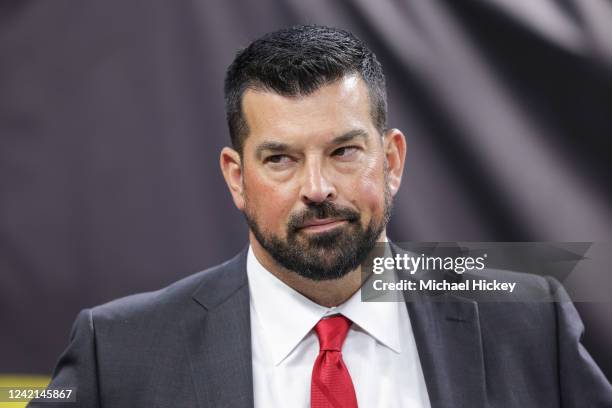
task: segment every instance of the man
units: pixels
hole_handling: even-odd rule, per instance
[[[451,294],[410,302],[361,302],[360,291],[363,281],[359,267],[378,242],[386,242],[385,228],[389,219],[392,199],[400,187],[406,148],[405,138],[398,129],[386,129],[386,92],[382,68],[371,51],[349,32],[320,26],[299,26],[265,35],[239,53],[226,74],[226,108],[232,146],[221,150],[220,166],[236,207],[244,214],[249,226],[249,248],[223,264],[191,276],[157,292],[135,295],[80,312],[73,329],[70,344],[55,369],[50,388],[76,388],[76,402],[64,406],[95,407],[486,407],[612,407],[611,387],[579,342],[583,326],[570,302],[481,302]],[[566,300],[556,281],[526,275],[512,278],[529,290]]]

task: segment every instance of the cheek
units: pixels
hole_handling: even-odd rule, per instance
[[[354,204],[358,207],[361,212],[365,222],[369,222],[372,217],[381,218],[384,211],[384,178],[382,166],[373,165],[365,168],[365,171],[361,174],[356,183],[351,190],[353,195]]]
[[[267,182],[260,177],[254,176],[245,176],[245,193],[247,201],[248,210],[257,217],[257,221],[263,230],[279,232],[283,230],[290,211],[293,204],[292,198],[293,194],[285,188],[281,187],[277,184]]]

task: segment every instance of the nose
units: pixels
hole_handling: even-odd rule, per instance
[[[306,165],[304,169],[304,175],[300,195],[303,202],[307,205],[319,203],[329,200],[335,200],[337,193],[333,183],[325,175],[319,160],[310,160]]]

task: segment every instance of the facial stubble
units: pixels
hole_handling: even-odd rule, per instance
[[[311,204],[299,213],[290,215],[286,229],[286,239],[264,230],[257,221],[257,216],[249,205],[245,188],[245,207],[244,214],[250,229],[259,243],[279,265],[303,277],[316,281],[339,279],[360,265],[372,250],[390,218],[392,207],[392,195],[389,187],[387,166],[385,162],[384,171],[384,208],[382,217],[376,220],[373,216],[367,226],[363,226],[360,213],[352,208],[341,207],[330,201]],[[301,230],[305,222],[315,219],[327,218],[344,220],[344,224],[324,232],[310,234]]]

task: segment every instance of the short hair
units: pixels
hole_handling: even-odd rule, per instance
[[[360,40],[350,32],[335,28],[316,25],[300,25],[266,34],[253,42],[245,48],[238,51],[235,58],[227,70],[225,80],[225,107],[230,136],[233,148],[242,154],[245,141],[249,131],[242,108],[242,98],[247,89],[270,91],[283,96],[292,97],[309,95],[323,86],[334,82],[348,75],[359,74],[368,87],[372,122],[382,136],[386,127],[387,106],[385,80],[381,65],[372,51]]]

